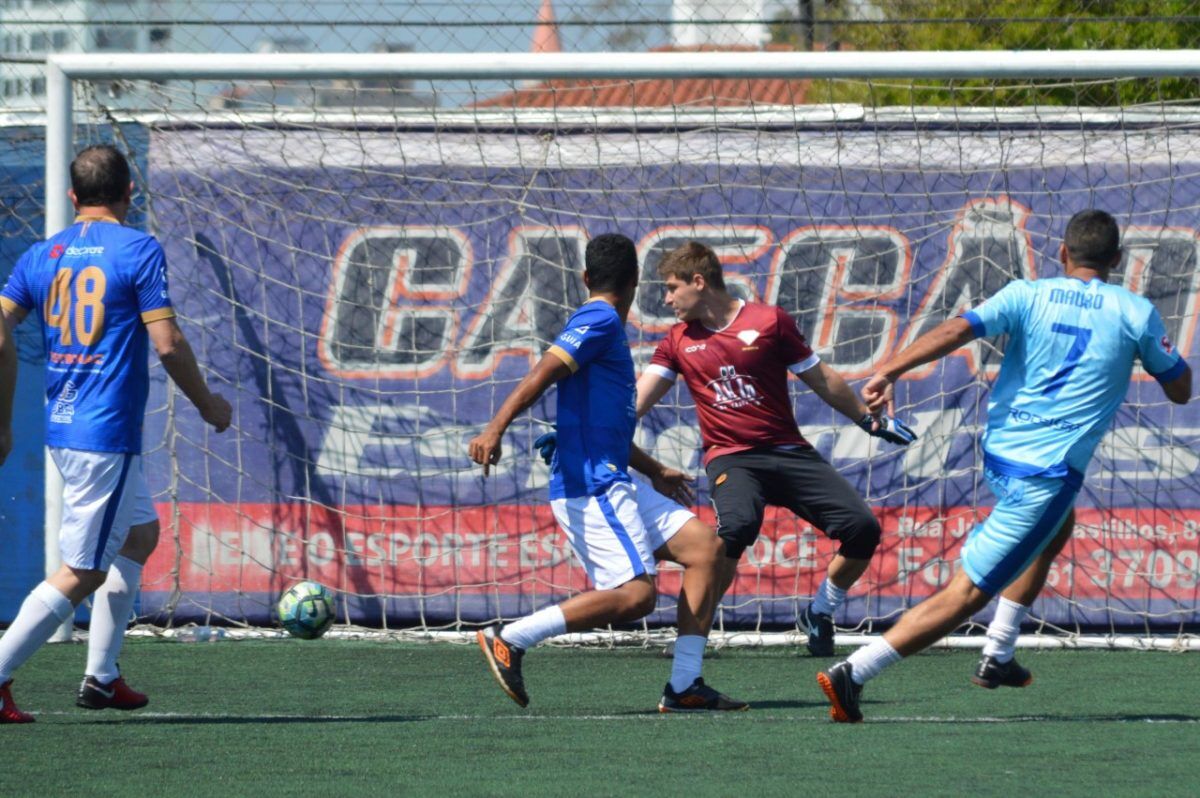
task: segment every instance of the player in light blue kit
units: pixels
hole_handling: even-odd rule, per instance
[[[133,710],[146,705],[148,697],[129,688],[116,665],[144,566],[157,542],[160,527],[142,471],[141,437],[148,386],[148,343],[152,343],[167,373],[218,433],[230,425],[231,407],[222,397],[209,391],[187,342],[176,323],[168,294],[165,258],[154,237],[123,225],[133,189],[125,156],[109,145],[83,149],[71,164],[71,196],[77,215],[74,225],[29,249],[18,261],[0,295],[4,324],[17,325],[32,311],[40,321],[46,352],[46,444],[64,479],[63,516],[59,540],[63,565],[31,592],[0,641],[0,723],[20,723],[35,720],[14,705],[10,689],[12,673],[40,647],[83,599],[95,592],[89,635],[87,668],[76,698],[78,707]]]
[[[1108,213],[1090,209],[1076,214],[1068,223],[1060,253],[1065,277],[1011,283],[982,305],[940,325],[888,361],[863,387],[863,398],[874,411],[891,404],[893,382],[912,368],[945,356],[977,337],[1009,335],[999,376],[992,391],[983,441],[985,477],[998,500],[990,516],[974,529],[962,549],[961,569],[944,589],[904,614],[883,637],[817,675],[831,706],[831,717],[838,722],[862,721],[859,699],[863,684],[886,667],[944,637],[1001,592],[1001,598],[974,681],[984,687],[1027,685],[1033,677],[1012,658],[1021,620],[1043,586],[1052,561],[1071,535],[1073,504],[1094,451],[1126,393],[1136,359],[1159,382],[1169,401],[1183,405],[1191,396],[1191,369],[1171,344],[1158,311],[1151,302],[1105,280],[1121,258],[1118,225]]]
[[[691,500],[684,473],[665,467],[633,445],[636,394],[633,360],[623,328],[636,291],[639,270],[634,243],[623,235],[606,233],[591,240],[586,248],[584,280],[591,296],[570,318],[552,346],[504,402],[483,432],[469,443],[470,458],[487,468],[500,460],[502,435],[514,419],[554,384],[558,384],[557,450],[551,462],[551,508],[595,588],[512,623],[479,631],[478,642],[492,672],[504,691],[521,706],[529,704],[521,667],[525,651],[553,635],[637,620],[656,607],[655,558],[675,561],[684,567],[678,610],[678,635],[671,676],[658,707],[663,712],[745,710],[748,704],[732,700],[706,685],[701,677],[702,657],[717,597],[714,592],[723,545],[712,529],[669,496]],[[652,485],[632,480],[630,466],[651,478]]]

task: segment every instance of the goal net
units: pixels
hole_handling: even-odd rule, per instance
[[[495,79],[184,80],[159,82],[75,81],[76,143],[115,138],[135,160],[145,223],[167,250],[173,301],[211,384],[235,404],[234,427],[212,434],[156,367],[146,431],[147,465],[166,533],[146,572],[139,613],[149,623],[269,624],[275,597],[296,579],[317,579],[338,591],[343,622],[399,630],[456,630],[523,614],[588,586],[546,504],[547,469],[530,444],[556,417],[552,390],[504,436],[504,456],[488,480],[467,459],[466,443],[484,425],[585,296],[580,274],[588,236],[616,230],[636,240],[644,269],[628,331],[640,367],[673,321],[655,267],[667,251],[692,238],[719,252],[735,294],[785,307],[824,361],[857,385],[885,355],[1017,279],[1056,275],[1062,230],[1073,212],[1093,206],[1111,211],[1123,227],[1125,257],[1113,279],[1155,302],[1176,345],[1194,364],[1200,176],[1200,108],[1173,100],[1156,79],[810,79],[786,77],[515,80],[498,66]],[[1200,595],[1200,410],[1170,405],[1155,382],[1139,370],[1086,478],[1075,531],[1033,613],[1044,633],[1164,635],[1176,644],[1194,639]],[[982,480],[979,435],[1000,349],[979,341],[898,384],[898,412],[921,436],[906,450],[875,442],[793,380],[795,414],[808,441],[861,491],[884,523],[883,545],[836,620],[841,630],[875,632],[949,580],[964,538],[995,501]],[[793,631],[835,548],[830,539],[786,511],[769,510],[760,540],[746,554],[716,622],[724,632]],[[699,475],[698,514],[712,522],[694,407],[685,388],[676,388],[640,425],[637,440],[665,463]],[[672,625],[680,572],[667,566],[659,578],[660,604],[644,628]],[[117,97],[144,96],[145,114],[116,110]]]

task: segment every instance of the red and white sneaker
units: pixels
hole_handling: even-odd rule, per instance
[[[9,723],[31,723],[36,721],[33,715],[20,711],[13,701],[10,688],[14,680],[10,679],[0,686],[0,724]]]
[[[121,710],[135,710],[145,706],[150,702],[147,696],[130,688],[121,676],[108,683],[103,683],[92,676],[85,676],[78,691],[76,703],[78,707],[97,710],[109,708]]]

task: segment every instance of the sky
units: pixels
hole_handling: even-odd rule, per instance
[[[239,23],[225,26],[209,25],[175,29],[181,49],[216,52],[251,52],[263,38],[294,39],[300,50],[321,52],[368,52],[381,41],[410,46],[417,52],[446,52],[527,51],[541,0],[422,0],[415,2],[372,0],[282,2],[263,0],[245,2],[176,0],[176,17]],[[671,0],[557,0],[554,6],[565,51],[611,50],[608,34],[626,29],[568,24],[593,20],[666,19],[670,14]],[[665,43],[668,35],[664,26],[652,26],[641,49]],[[288,24],[254,24],[287,18]]]

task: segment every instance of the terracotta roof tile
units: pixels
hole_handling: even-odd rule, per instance
[[[755,104],[804,104],[810,80],[764,79],[697,79],[651,79],[628,81],[608,79],[570,81],[554,80],[519,89],[478,102],[475,107],[510,108],[563,108],[574,107],[651,108],[689,105],[695,107],[749,106]],[[758,48],[701,46],[686,48],[657,47],[656,51],[691,52],[726,51],[757,51]],[[792,48],[770,44],[764,49],[768,51],[787,51]]]

